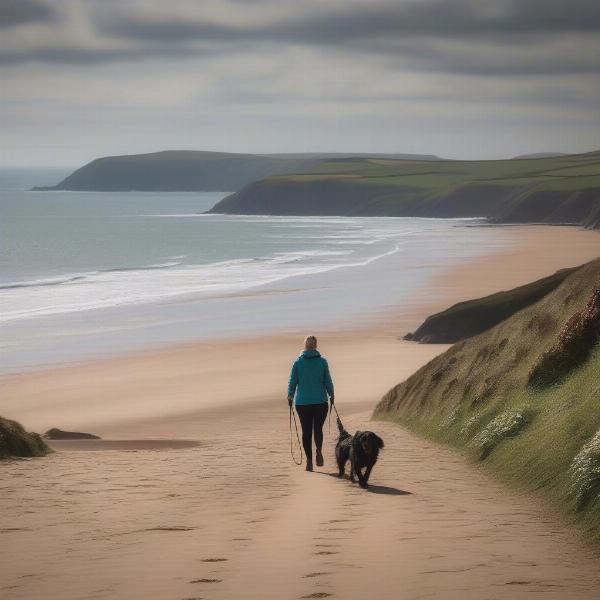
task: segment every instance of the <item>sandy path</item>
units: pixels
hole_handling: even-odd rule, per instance
[[[0,590],[3,598],[19,600],[105,598],[187,599],[342,598],[546,598],[593,599],[600,584],[600,561],[581,546],[575,535],[543,512],[537,501],[510,493],[453,452],[423,440],[389,423],[368,424],[385,438],[386,448],[373,474],[370,492],[333,476],[333,436],[327,436],[327,466],[310,475],[289,460],[286,410],[280,401],[269,401],[251,407],[225,409],[197,424],[201,447],[158,451],[59,452],[44,461],[12,461],[4,466],[0,495]],[[340,407],[349,428],[366,427],[370,412],[353,412],[350,406]],[[215,417],[222,426],[223,435],[214,436]],[[13,550],[27,547],[27,559]]]

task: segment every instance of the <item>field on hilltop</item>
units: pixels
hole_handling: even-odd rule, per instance
[[[224,199],[213,208],[212,212],[248,214],[284,214],[367,215],[441,217],[486,217],[496,222],[579,223],[593,228],[600,225],[600,151],[584,154],[538,158],[478,161],[418,160],[401,160],[385,158],[353,158],[323,161],[307,172],[273,176],[250,184],[238,192]]]

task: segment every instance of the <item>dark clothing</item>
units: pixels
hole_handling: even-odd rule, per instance
[[[314,438],[317,451],[321,452],[323,441],[323,426],[328,413],[328,405],[326,402],[317,404],[296,405],[296,409],[301,423],[302,433],[302,441],[305,454],[307,461],[312,461],[312,439],[314,430]]]

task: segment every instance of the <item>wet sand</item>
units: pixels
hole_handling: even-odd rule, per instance
[[[20,420],[30,429],[44,430],[52,426],[90,431],[114,442],[57,444],[57,452],[43,459],[5,461],[0,467],[0,595],[9,599],[121,599],[362,598],[367,595],[378,598],[596,598],[600,580],[600,560],[535,497],[516,495],[455,454],[388,423],[369,422],[371,409],[383,393],[447,346],[427,346],[398,341],[398,336],[417,326],[426,315],[453,302],[511,287],[600,255],[599,234],[569,228],[515,227],[515,246],[510,251],[459,266],[416,292],[412,303],[349,325],[345,330],[320,333],[322,350],[331,363],[340,412],[349,430],[370,427],[382,435],[387,444],[367,492],[333,476],[334,428],[326,438],[326,466],[309,475],[291,462],[285,384],[290,361],[298,350],[298,333],[229,342],[202,343],[0,378],[3,416]],[[200,445],[180,447],[192,440]]]

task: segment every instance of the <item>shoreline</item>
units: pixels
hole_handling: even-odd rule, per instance
[[[188,213],[163,215],[158,210],[135,218],[136,227],[156,227],[175,237],[169,240],[169,251],[142,247],[144,259],[123,261],[116,257],[87,271],[76,264],[64,269],[63,282],[41,288],[44,278],[23,279],[27,286],[2,291],[3,318],[0,327],[4,340],[0,370],[4,373],[119,354],[202,340],[256,336],[312,327],[343,329],[346,324],[382,308],[383,303],[399,305],[424,279],[465,258],[488,253],[511,243],[515,233],[450,223],[436,219],[421,224],[409,219],[358,219],[331,220],[301,219],[294,221],[251,218],[241,226],[236,219],[226,218],[211,227],[187,218]],[[237,248],[222,248],[212,239],[216,235],[235,235],[240,228],[244,232]],[[175,233],[183,228],[188,234],[179,243]],[[113,270],[114,263],[124,262],[126,269]],[[198,246],[193,235],[201,235],[203,240]],[[103,219],[104,234],[111,220]],[[213,260],[205,260],[214,249]],[[169,216],[157,221],[153,216]]]
[[[5,416],[18,418],[28,429],[58,427],[102,435],[94,450],[83,442],[55,444],[57,451],[44,458],[4,461],[0,493],[0,533],[8,542],[0,546],[0,591],[17,600],[43,597],[49,600],[126,600],[139,597],[156,600],[247,598],[251,600],[343,597],[353,600],[370,595],[382,600],[425,597],[456,600],[502,597],[523,600],[542,594],[546,600],[595,600],[600,582],[597,556],[533,495],[515,492],[464,460],[464,456],[387,422],[371,421],[371,410],[385,391],[449,346],[414,344],[397,338],[434,310],[469,297],[546,275],[548,270],[585,262],[600,244],[575,229],[557,237],[547,229],[530,234],[511,250],[453,267],[414,294],[411,303],[386,310],[341,331],[317,331],[322,352],[328,357],[336,389],[336,404],[347,430],[374,429],[386,442],[367,491],[335,476],[334,448],[336,427],[325,425],[325,466],[310,474],[292,463],[285,391],[289,366],[302,340],[298,334],[181,345],[157,352],[138,353],[0,378]],[[549,250],[535,261],[540,246]]]
[[[99,427],[102,432],[108,426],[193,413],[222,405],[231,406],[271,397],[284,387],[285,381],[274,386],[272,377],[255,377],[251,372],[261,364],[282,381],[305,332],[298,330],[258,336],[254,335],[212,339],[163,345],[157,348],[114,354],[93,359],[1,374],[0,385],[4,393],[7,416],[22,421],[25,427],[45,429],[55,426],[81,428]],[[412,291],[409,300],[401,306],[390,306],[334,328],[320,328],[318,332],[323,352],[327,355],[335,371],[340,371],[341,398],[346,397],[351,402],[366,401],[371,406],[391,387],[446,349],[447,345],[423,345],[401,340],[402,335],[415,328],[428,316],[453,304],[524,284],[566,267],[584,263],[600,254],[600,236],[598,232],[579,228],[550,229],[545,226],[516,226],[514,244],[496,252],[454,264]],[[380,382],[374,391],[371,381],[353,385],[343,384],[343,373],[355,373],[360,366],[361,348],[381,364],[378,371]],[[159,397],[168,392],[164,386],[168,381],[177,383],[177,401],[162,407]],[[242,391],[231,385],[224,364],[240,377],[250,377],[248,389]],[[128,395],[127,407],[113,401],[114,396]],[[109,401],[100,398],[102,389]],[[115,410],[113,417],[107,405]],[[199,402],[194,394],[204,398]],[[257,361],[256,354],[265,359]]]

